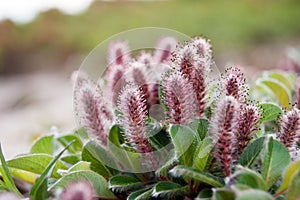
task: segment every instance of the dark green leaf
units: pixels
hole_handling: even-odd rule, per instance
[[[235,200],[235,196],[236,197],[234,192],[228,189],[222,188],[215,190],[214,193],[214,198],[212,199],[219,200]]]
[[[181,165],[179,165],[170,170],[170,174],[175,177],[183,177],[186,181],[193,180],[201,182],[206,183],[215,187],[222,187],[224,184],[223,180],[219,179],[219,178],[212,175],[208,173],[204,172],[188,167]]]
[[[265,138],[266,137],[260,137],[252,142],[245,148],[243,152],[239,158],[238,163],[245,167],[251,167],[255,162],[257,158],[261,152],[264,146]]]
[[[144,193],[148,194],[150,190],[151,192],[152,190],[153,189],[148,190],[150,189],[142,189],[131,193],[127,198],[127,200],[135,200],[139,198],[139,196],[145,196],[143,195]],[[149,198],[151,197],[151,193],[150,192]]]
[[[256,173],[256,172],[246,168],[242,168],[235,172],[234,176],[237,184],[242,184],[250,187],[254,189],[259,189],[266,190],[266,185],[260,174]]]
[[[82,161],[86,161],[91,163],[91,169],[96,172],[100,174],[106,178],[110,177],[116,173],[116,169],[118,169],[110,153],[101,146],[94,141],[89,141],[84,147],[82,153]]]
[[[266,150],[264,154],[264,157],[262,165],[262,176],[266,183],[267,187],[267,188],[271,187],[273,183],[279,179],[284,169],[287,167],[290,162],[290,156],[288,151],[283,144],[282,145],[279,141],[275,140],[271,137],[270,136],[267,146]]]
[[[208,120],[204,119],[198,119],[194,121],[188,125],[191,129],[198,133],[200,139],[203,140],[205,138],[208,131],[209,124]]]
[[[261,122],[269,121],[271,120],[275,120],[280,116],[282,115],[282,109],[278,106],[274,104],[270,103],[262,103],[264,104],[260,104],[260,108],[262,109],[262,117],[260,121]]]
[[[118,175],[111,177],[111,178],[109,182],[109,188],[113,190],[114,191],[121,192],[129,190],[137,189],[142,187],[143,185],[143,183],[139,180],[131,176],[125,175]]]
[[[181,196],[181,197],[189,192],[189,187],[187,186],[182,186],[179,184],[171,182],[159,182],[159,183],[155,185],[153,189],[152,196],[157,198],[158,197],[169,199]]]

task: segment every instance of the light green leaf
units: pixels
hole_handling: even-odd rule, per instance
[[[282,113],[282,109],[278,106],[274,104],[270,103],[262,103],[264,104],[260,104],[260,108],[262,109],[262,117],[260,121],[261,122],[269,121],[271,120],[275,120],[280,116],[281,116],[283,112]]]
[[[153,189],[152,196],[156,198],[158,197],[168,199],[181,196],[181,197],[189,192],[189,187],[187,186],[182,186],[179,184],[172,182],[159,182],[159,183],[155,185]]]
[[[261,78],[260,81],[260,83],[267,86],[274,94],[275,95],[282,106],[288,109],[290,108],[290,95],[288,89],[281,83],[278,80],[270,78]]]
[[[3,180],[3,182],[6,188],[11,191],[19,195],[20,195],[20,193],[15,184],[12,178],[6,162],[3,154],[1,144],[0,145],[0,154],[1,166],[0,170]]]
[[[198,169],[196,170],[204,171],[205,168],[207,164],[208,159],[210,155],[210,153],[212,149],[212,143],[211,138],[207,137],[202,140],[204,141],[199,142],[198,146],[194,154],[193,163],[193,168]]]
[[[273,197],[268,193],[264,191],[255,189],[249,189],[247,190],[238,191],[237,193],[237,197],[236,200],[254,200],[252,199],[259,200],[273,200]]]
[[[54,145],[53,141],[54,135],[49,135],[40,138],[35,141],[31,148],[30,152],[31,154],[38,153],[43,153],[51,155],[54,153],[53,150],[54,149],[53,146]]]
[[[271,187],[273,183],[279,179],[281,175],[283,170],[287,167],[290,162],[290,156],[288,151],[283,144],[282,145],[279,141],[275,140],[271,137],[270,137],[268,142],[267,147],[264,153],[264,157],[262,165],[262,176],[266,183],[268,189],[269,188]]]
[[[38,176],[34,173],[18,169],[13,168],[9,168],[10,171],[12,175],[13,176],[28,183],[33,185],[35,182]]]
[[[110,153],[101,146],[94,141],[89,141],[84,147],[82,153],[82,161],[86,161],[91,163],[90,168],[94,171],[100,174],[106,178],[108,178],[115,174],[116,172],[117,167]]]
[[[37,174],[42,174],[46,168],[49,163],[53,160],[53,156],[45,154],[29,154],[27,155],[22,155],[7,161],[7,164],[9,168],[13,168],[22,170],[30,172]],[[54,169],[52,175],[53,178],[59,178],[60,176],[57,172],[58,169],[66,170],[67,168],[61,161],[57,161]]]
[[[193,162],[193,156],[200,141],[197,136],[198,134],[189,127],[185,126],[175,125],[171,127],[170,132],[171,139],[174,146],[176,159],[177,158],[179,160],[179,164],[182,164],[186,166],[192,166]]]
[[[92,171],[88,171],[82,170],[84,171],[76,171],[66,175],[59,179],[55,184],[51,186],[49,190],[55,190],[61,188],[65,188],[69,183],[77,181],[84,180],[88,181],[94,188],[94,190],[99,198],[106,199],[116,199],[116,198],[112,192],[108,189],[108,185],[104,177]]]
[[[206,183],[215,187],[221,187],[224,185],[223,180],[208,173],[197,170],[186,166],[180,165],[179,165],[170,170],[170,174],[175,177],[182,177],[187,181],[192,180],[201,182]]]
[[[265,138],[266,137],[262,137],[260,138],[259,138],[250,143],[244,150],[242,154],[241,154],[239,158],[238,163],[245,167],[250,167],[254,164],[262,150],[264,146]]]
[[[90,168],[90,164],[89,162],[81,161],[77,163],[71,167],[68,171],[69,173],[71,172],[83,170],[89,170]]]
[[[73,153],[77,153],[82,151],[82,149],[83,145],[81,140],[80,139],[80,138],[73,134],[69,134],[67,135],[63,135],[56,138],[56,140],[64,146],[64,147],[72,141],[76,141],[69,147],[68,152]]]
[[[288,188],[292,178],[300,171],[300,160],[298,160],[289,164],[289,165],[285,170],[284,174],[283,175],[283,179],[282,183],[280,187],[277,191],[276,193],[277,195],[280,194],[284,193]]]
[[[293,177],[289,185],[288,191],[286,195],[286,200],[299,200],[300,198],[300,194],[299,190],[300,186],[300,169]]]
[[[141,188],[144,184],[139,180],[138,179],[131,176],[125,175],[118,175],[111,177],[111,178],[109,182],[109,188],[113,190],[114,191],[122,192],[124,191],[137,189]]]

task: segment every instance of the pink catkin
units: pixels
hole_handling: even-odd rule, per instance
[[[280,118],[280,122],[279,141],[283,143],[290,152],[293,151],[296,145],[297,144],[295,143],[299,141],[300,131],[300,110],[296,108],[293,108]]]
[[[167,107],[166,112],[166,116],[168,117],[168,121],[172,124],[181,124],[186,125],[195,119],[194,106],[195,97],[192,91],[192,86],[187,81],[184,77],[181,72],[177,71],[171,71],[166,74],[161,83],[162,93],[162,103]]]
[[[237,99],[240,103],[246,103],[246,101],[247,93],[248,89],[246,85],[246,81],[243,74],[240,69],[236,67],[233,67],[228,69],[224,77],[224,84],[226,96],[232,96]]]
[[[118,118],[118,122],[124,130],[124,135],[127,141],[137,152],[142,153],[147,153],[152,151],[152,148],[148,140],[146,133],[145,127],[146,123],[145,121],[147,116],[148,116],[147,107],[144,95],[142,89],[132,83],[128,83],[123,89],[119,97],[117,109],[122,113]]]
[[[120,65],[124,67],[126,67],[126,64],[131,61],[130,48],[129,50],[128,42],[124,41],[118,41],[110,43],[108,51],[108,64],[109,66],[114,65]]]
[[[157,65],[157,63],[161,63],[169,60],[171,56],[171,54],[175,49],[177,44],[177,40],[175,38],[171,37],[165,37],[161,39],[156,46],[153,58],[153,60]]]
[[[198,37],[193,39],[192,41],[187,43],[183,46],[178,48],[174,51],[172,60],[173,60],[175,64],[174,67],[180,70],[180,71],[192,86],[192,91],[195,93],[196,97],[194,104],[196,105],[197,117],[200,118],[204,112],[205,106],[206,84],[207,74],[210,70],[211,62],[211,47],[208,41],[202,38]]]
[[[242,106],[240,109],[238,121],[237,130],[235,134],[235,143],[234,141],[235,147],[235,151],[234,149],[235,155],[235,159],[237,159],[239,155],[241,155],[243,151],[249,143],[253,136],[253,132],[257,130],[258,130],[257,126],[260,119],[261,119],[261,115],[257,106],[253,104],[253,105]]]
[[[226,177],[230,175],[230,168],[232,161],[234,134],[237,124],[238,110],[239,106],[237,101],[234,97],[230,96],[225,96],[224,99],[219,102],[215,111],[211,122],[211,126],[210,133],[212,136],[215,144],[215,148],[214,157],[219,161],[221,169],[224,169]]]
[[[113,121],[113,113],[107,105],[101,95],[101,91],[97,88],[96,84],[91,81],[88,76],[82,73],[79,73],[77,79],[78,82],[75,83],[74,92],[74,97],[75,101],[74,108],[79,121],[80,126],[86,128],[88,134],[92,136],[97,138],[97,139],[102,145],[106,146],[108,133]]]

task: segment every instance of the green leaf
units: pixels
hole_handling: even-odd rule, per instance
[[[171,182],[159,182],[159,183],[155,185],[153,189],[152,196],[156,198],[158,197],[162,198],[169,199],[180,196],[182,196],[188,193],[189,191],[189,187],[187,186],[182,186],[179,184]]]
[[[237,197],[236,200],[254,200],[252,199],[259,200],[273,200],[273,197],[268,193],[264,191],[255,189],[249,189],[247,190],[238,191],[237,193]]]
[[[213,197],[215,197],[212,199],[219,200],[235,200],[235,196],[236,197],[234,192],[228,189],[224,188],[219,188],[215,190],[214,193]]]
[[[259,174],[256,172],[246,168],[242,168],[235,172],[233,176],[235,177],[236,183],[245,185],[250,187],[254,189],[259,189],[266,190],[266,185],[260,174]]]
[[[142,189],[131,193],[127,198],[127,200],[133,200],[140,199],[145,196],[144,193],[149,194],[149,191],[151,191],[150,195],[149,196],[150,199],[152,193],[152,189]],[[145,197],[144,199],[146,199]]]
[[[182,164],[188,166],[192,166],[193,162],[193,156],[196,149],[200,140],[201,139],[197,140],[197,136],[198,134],[189,127],[185,126],[177,125],[175,125],[171,127],[170,132],[171,139],[174,146],[176,159],[177,158],[179,160],[179,164]]]
[[[290,91],[294,89],[293,85],[290,80],[289,78],[291,77],[286,76],[286,73],[278,72],[271,71],[268,73],[268,77],[272,78],[277,80],[286,86],[289,91],[290,89]]]
[[[30,152],[31,154],[38,153],[43,153],[51,155],[55,152],[53,152],[54,147],[53,149],[54,142],[53,144],[54,135],[49,135],[40,138],[35,141],[31,148]]]
[[[31,154],[27,155],[23,155],[12,159],[7,161],[7,164],[9,168],[13,168],[22,170],[30,172],[37,174],[42,174],[45,169],[49,163],[53,160],[53,156],[45,154]],[[60,176],[57,172],[58,169],[66,170],[67,168],[61,161],[57,161],[54,169],[52,175],[53,178],[59,178]]]
[[[207,137],[202,140],[204,141],[199,142],[198,146],[194,154],[193,163],[193,168],[198,169],[196,170],[204,171],[204,170],[206,167],[208,159],[210,155],[210,153],[212,149],[212,143],[211,138]]]
[[[300,170],[300,160],[298,160],[289,164],[289,165],[285,170],[284,174],[283,175],[283,179],[282,183],[280,187],[277,191],[276,194],[278,195],[283,193],[287,190],[292,179],[295,174],[297,174]]]
[[[290,162],[290,156],[288,151],[283,144],[282,145],[279,141],[275,140],[271,137],[270,136],[267,146],[265,153],[264,152],[264,157],[262,165],[262,176],[266,183],[268,189],[269,188],[271,187],[273,183],[279,179],[282,173],[282,172],[287,166]]]
[[[91,163],[90,168],[94,171],[100,174],[106,178],[108,178],[112,176],[118,172],[114,169],[118,169],[110,153],[101,146],[94,141],[89,141],[84,147],[82,153],[82,161],[86,161]]]
[[[111,128],[109,135],[108,146],[111,153],[118,162],[118,164],[128,171],[137,172],[141,172],[143,167],[144,167],[142,161],[141,163],[141,158],[140,154],[134,152],[130,152],[124,147],[123,142],[124,144],[124,139],[121,133],[120,132],[120,128],[116,125]]]
[[[273,93],[275,95],[282,106],[288,109],[290,108],[290,95],[288,89],[281,83],[278,80],[270,78],[261,78],[260,81],[260,83],[268,87]]]
[[[209,124],[208,120],[204,119],[198,119],[194,121],[188,125],[191,129],[198,133],[198,135],[202,141],[205,138],[208,131]]]
[[[167,177],[168,177],[168,174],[169,170],[177,164],[177,159],[173,157],[170,159],[162,166],[157,170],[155,172],[156,175],[160,177],[160,176]]]
[[[89,162],[81,161],[77,163],[71,167],[68,171],[69,172],[79,171],[84,170],[89,170],[90,168],[90,164]]]
[[[9,190],[19,195],[20,195],[20,193],[15,184],[12,178],[6,162],[3,154],[1,144],[0,145],[0,154],[1,166],[0,170],[3,180],[5,187]]]
[[[60,143],[65,147],[67,145],[72,141],[74,141],[74,143],[68,148],[68,152],[73,153],[77,153],[82,151],[82,149],[83,145],[81,140],[80,139],[80,138],[73,134],[68,134],[70,135],[63,135],[56,138],[56,140]]]
[[[109,188],[113,190],[113,191],[122,192],[124,191],[137,189],[141,188],[144,184],[137,179],[131,176],[125,175],[118,175],[111,177],[111,178],[109,182]]]
[[[72,165],[73,165],[80,161],[81,159],[81,154],[69,154],[62,156],[60,160]]]
[[[12,176],[17,178],[28,183],[32,185],[35,183],[38,176],[34,173],[18,169],[13,168],[9,168],[10,172]]]
[[[264,104],[260,104],[260,108],[262,109],[262,117],[260,121],[261,122],[269,121],[271,120],[275,120],[280,116],[281,116],[283,112],[282,113],[282,109],[278,106],[274,104],[270,103],[262,103]]]
[[[250,167],[254,164],[263,148],[264,147],[265,137],[260,137],[252,142],[245,148],[243,152],[240,156],[238,160],[238,163],[245,167]]]
[[[37,199],[46,199],[48,196],[47,188],[48,184],[48,180],[51,176],[52,172],[54,171],[55,165],[58,160],[67,149],[73,142],[71,142],[56,156],[52,159],[52,161],[48,164],[46,168],[31,189],[30,194],[30,199],[36,200]]]
[[[290,184],[289,185],[288,191],[286,195],[286,200],[299,200],[300,198],[300,194],[299,190],[300,186],[300,170],[298,170],[298,171],[293,177]]]
[[[144,190],[139,190],[135,192],[131,193],[132,194],[128,196],[127,200],[147,200],[152,198],[152,194],[153,190],[152,188]]]
[[[116,198],[112,192],[108,189],[108,185],[104,177],[92,171],[88,171],[82,170],[84,171],[76,171],[66,175],[59,179],[55,184],[51,186],[49,190],[55,190],[61,188],[65,188],[69,183],[78,181],[82,180],[86,180],[87,181],[93,186],[97,196],[102,199],[116,199]]]
[[[186,181],[191,180],[193,180],[201,182],[206,183],[215,187],[222,187],[224,184],[223,180],[219,179],[219,178],[212,175],[208,173],[197,170],[186,166],[180,165],[179,165],[170,170],[170,174],[175,177],[183,177]]]

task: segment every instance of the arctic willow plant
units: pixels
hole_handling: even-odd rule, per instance
[[[213,86],[208,78],[213,63],[211,43],[203,37],[196,37],[180,45],[173,37],[161,38],[153,51],[141,51],[133,56],[130,51],[129,43],[125,41],[112,42],[108,50],[107,69],[102,86],[94,82],[83,72],[75,73],[74,106],[80,129],[68,134],[60,134],[55,131],[36,140],[32,146],[29,154],[19,156],[6,161],[1,153],[1,190],[0,199],[19,199],[24,196],[33,199],[89,200],[96,199],[215,199],[219,200],[244,199],[286,199],[290,200],[299,198],[300,167],[299,154],[300,117],[299,104],[300,100],[299,77],[296,85],[295,76],[281,72],[267,72],[257,79],[254,89],[249,90],[244,74],[238,67],[230,67],[221,75],[219,83]],[[262,98],[264,102],[254,101]],[[278,106],[276,102],[280,103],[283,107]],[[216,88],[219,92],[215,96]],[[271,97],[270,91],[274,93]]]

